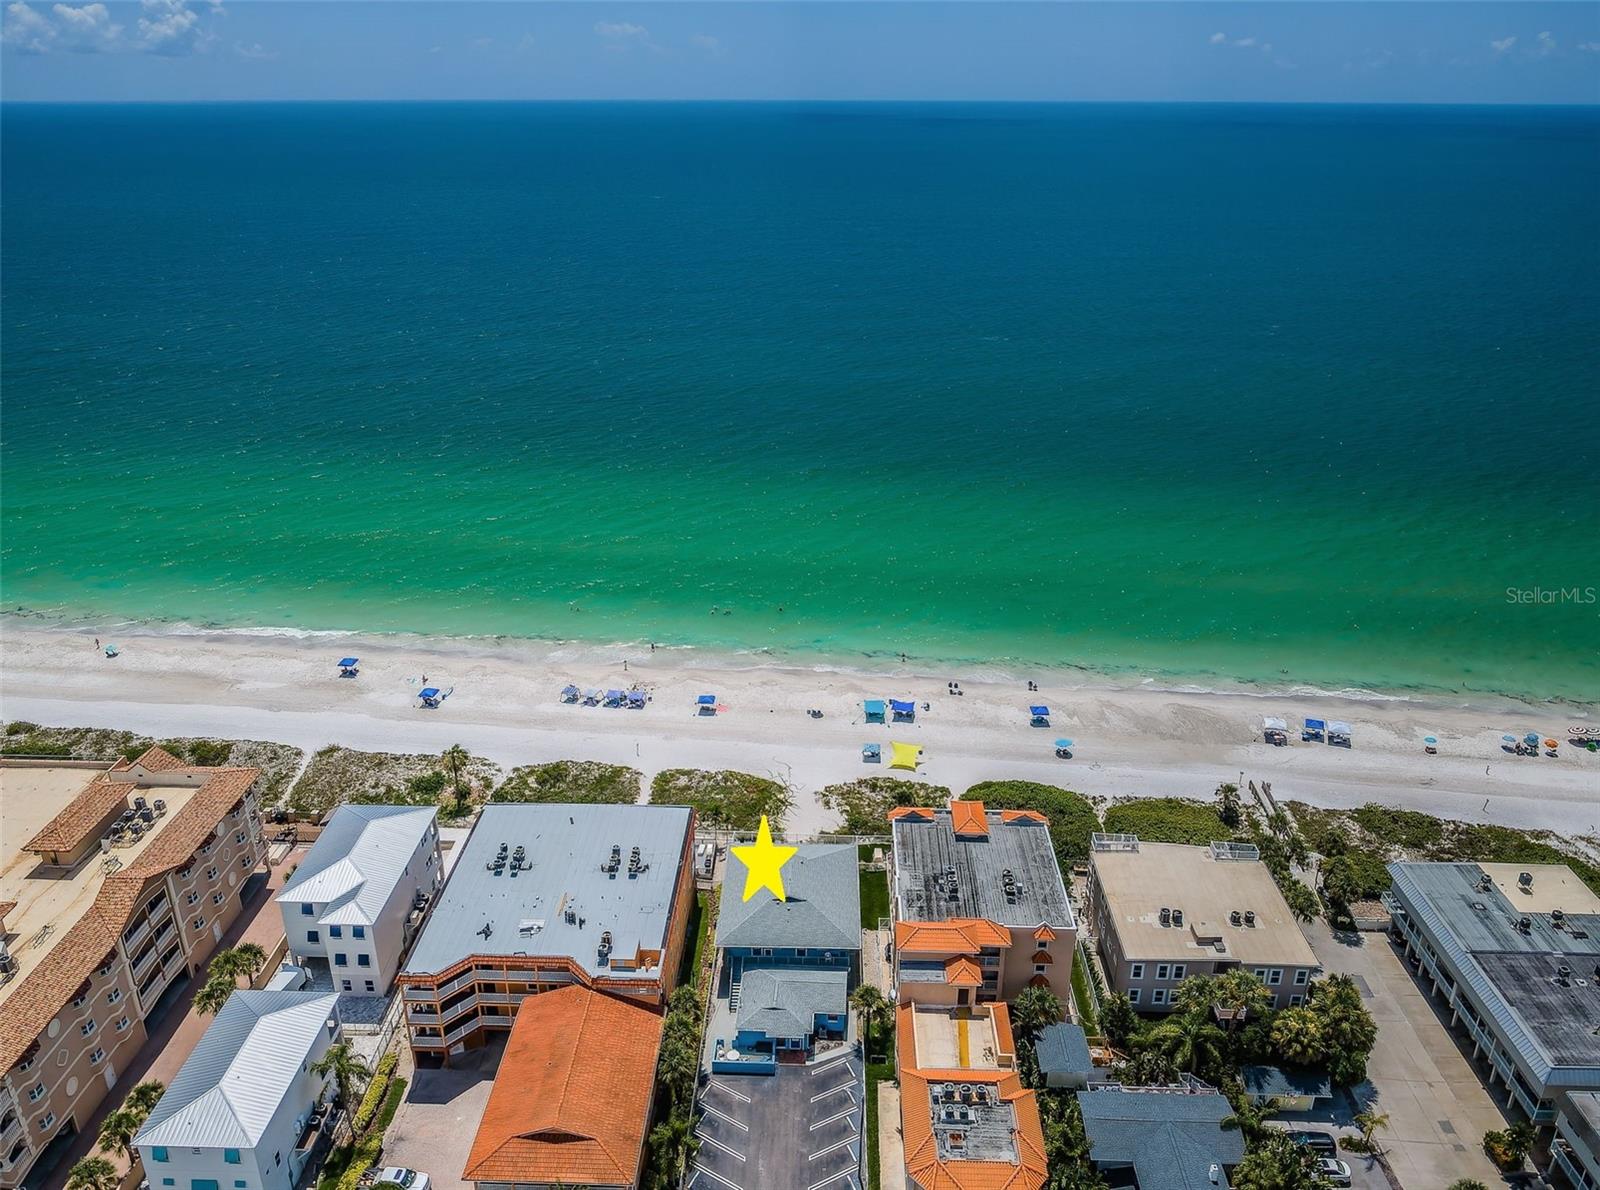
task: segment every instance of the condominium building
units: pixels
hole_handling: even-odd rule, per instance
[[[292,1190],[306,1165],[331,1134],[328,1101],[334,1093],[331,1074],[317,1072],[314,1067],[342,1036],[336,994],[300,991],[236,991],[216,1016],[134,1139],[151,1190]]]
[[[1475,1058],[1486,1062],[1489,1082],[1500,1081],[1531,1120],[1542,1125],[1555,1123],[1561,1093],[1600,1089],[1600,898],[1562,864],[1401,863],[1388,865],[1393,882],[1387,899],[1396,936],[1405,943],[1406,954],[1450,1010],[1452,1026],[1466,1030]]]
[[[1175,990],[1186,978],[1243,970],[1253,974],[1273,995],[1276,1008],[1301,1004],[1320,965],[1254,845],[1215,841],[1208,847],[1142,842],[1135,836],[1096,834],[1092,838],[1086,915],[1091,922],[1108,982],[1143,1012],[1170,1012]]]
[[[358,995],[386,995],[399,968],[401,955],[420,925],[424,909],[444,882],[435,807],[347,805],[340,807],[276,898],[282,912],[288,951],[298,963],[313,960],[327,964],[337,990]]]
[[[919,1003],[965,1005],[1012,999],[1026,986],[1047,987],[1067,1001],[1077,927],[1043,814],[1025,810],[987,811],[980,801],[958,801],[944,808],[901,807],[892,812],[895,972],[899,1000]]]
[[[162,1012],[205,962],[239,911],[246,883],[266,858],[256,787],[260,773],[254,768],[192,766],[156,747],[135,759],[106,766],[68,762],[0,764],[5,844],[0,896],[7,904],[0,959],[0,1190],[19,1186],[35,1167],[47,1167],[66,1148],[146,1040],[146,1019]]]
[[[448,1055],[483,1045],[490,1031],[511,1029],[518,1006],[527,996],[574,984],[661,1006],[675,985],[694,899],[692,856],[694,817],[690,808],[664,805],[492,804],[484,808],[400,975],[411,1046],[419,1063],[448,1061]]]
[[[1558,1098],[1558,1108],[1555,1123],[1555,1135],[1551,1143],[1552,1168],[1558,1171],[1572,1190],[1600,1190],[1600,1091],[1567,1092]]]

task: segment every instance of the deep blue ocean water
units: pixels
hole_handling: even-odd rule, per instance
[[[1600,383],[1600,115],[1593,109],[940,105],[348,104],[4,108],[0,256],[0,578],[5,606],[81,618],[676,642],[842,660],[890,656],[1088,668],[1164,677],[1600,697]]]

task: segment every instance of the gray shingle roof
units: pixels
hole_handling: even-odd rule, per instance
[[[240,990],[228,999],[163,1095],[136,1138],[136,1144],[224,1148],[253,1148],[266,1128],[330,1019],[338,1019],[336,993]]]
[[[1220,1123],[1232,1113],[1224,1095],[1105,1089],[1077,1092],[1092,1160],[1098,1166],[1133,1166],[1141,1190],[1208,1190],[1229,1185],[1224,1172],[1212,1182],[1211,1166],[1235,1166],[1244,1158],[1244,1141],[1239,1130],[1223,1130]]]
[[[275,899],[281,903],[309,902],[327,905],[319,921],[330,924],[374,924],[435,818],[437,809],[386,805],[347,805],[340,807]]]
[[[747,867],[730,851],[725,869],[716,936],[717,947],[797,947],[828,950],[858,950],[860,946],[860,910],[857,851],[853,845],[801,845],[794,857],[784,864],[781,872],[786,901],[780,902],[764,889],[747,901],[742,900]]]
[[[1042,1031],[1036,1046],[1036,1054],[1040,1070],[1045,1073],[1071,1073],[1086,1074],[1092,1070],[1092,1062],[1084,1029],[1077,1024],[1062,1022],[1047,1027]]]
[[[798,1038],[811,1034],[816,1014],[843,1014],[847,1008],[848,974],[845,970],[798,967],[745,967],[743,974],[737,1026],[740,1030],[757,1030],[772,1038]]]

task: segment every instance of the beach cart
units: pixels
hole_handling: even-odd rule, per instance
[[[357,676],[359,671],[358,667],[359,659],[355,657],[344,657],[337,663],[340,671],[340,676],[344,678],[353,678]]]
[[[1031,726],[1038,727],[1048,727],[1050,723],[1050,708],[1045,705],[1034,705],[1029,707],[1029,711],[1031,718]]]
[[[877,743],[865,743],[861,750],[863,763],[881,763],[882,753],[881,745]]]
[[[1263,737],[1266,742],[1274,746],[1284,746],[1288,745],[1287,724],[1283,719],[1276,717],[1263,717]]]
[[[1330,721],[1327,726],[1327,743],[1331,746],[1349,748],[1353,745],[1351,739],[1353,732],[1351,726],[1347,723],[1342,721]]]
[[[885,722],[886,714],[886,704],[884,700],[878,699],[867,699],[863,703],[865,722],[881,724]]]
[[[440,689],[436,687],[426,687],[419,691],[418,697],[422,706],[431,709],[439,707],[443,700],[444,696]]]
[[[895,699],[890,699],[889,706],[895,722],[914,722],[916,711],[915,702]]]
[[[573,704],[577,703],[581,695],[581,691],[577,686],[569,684],[560,690],[560,699],[562,703]]]
[[[1060,738],[1056,740],[1054,745],[1056,757],[1060,759],[1071,759],[1073,755],[1072,750],[1075,742],[1070,738]]]
[[[709,715],[713,716],[717,714],[717,698],[715,694],[701,694],[696,698],[697,713],[701,715]]]
[[[1325,739],[1326,725],[1324,720],[1317,718],[1308,718],[1303,721],[1302,742],[1321,742]]]

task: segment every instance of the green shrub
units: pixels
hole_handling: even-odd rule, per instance
[[[1094,807],[1081,795],[1063,788],[1027,781],[987,781],[972,786],[961,796],[966,800],[982,801],[990,809],[1032,809],[1046,815],[1054,848],[1065,875],[1072,865],[1087,859],[1090,851],[1090,836],[1102,828]]]
[[[1388,807],[1375,803],[1368,803],[1351,812],[1352,819],[1370,834],[1390,845],[1414,851],[1424,851],[1442,842],[1444,833],[1442,821],[1424,813]]]
[[[298,814],[311,820],[321,820],[341,803],[368,804],[399,804],[429,806],[441,804],[447,783],[439,755],[375,753],[331,746],[319,750],[289,792],[288,806]],[[468,788],[486,793],[499,779],[500,768],[482,757],[471,757],[463,770],[463,779]]]
[[[353,1127],[358,1133],[366,1130],[383,1103],[388,1090],[389,1081],[393,1074],[398,1060],[397,1054],[387,1053],[380,1059],[364,1094],[353,1121]]]
[[[1219,818],[1216,804],[1176,798],[1139,798],[1116,804],[1107,809],[1104,818],[1106,832],[1136,834],[1142,842],[1187,844],[1203,846],[1215,840],[1231,839],[1238,835]]]
[[[699,826],[754,831],[763,815],[767,816],[774,831],[779,831],[784,817],[792,805],[792,797],[787,788],[775,780],[729,770],[711,771],[688,769],[668,769],[658,773],[652,783],[651,803],[689,806],[695,809]]]
[[[491,800],[497,802],[553,802],[631,804],[638,800],[643,776],[639,771],[627,766],[588,761],[557,761],[544,764],[517,767],[494,792]]]
[[[888,833],[888,812],[899,806],[942,806],[950,799],[950,791],[947,787],[925,784],[893,776],[871,776],[852,781],[826,786],[819,791],[818,798],[823,807],[842,816],[842,833],[861,835],[882,835]]]
[[[38,730],[38,725],[30,722],[17,720],[7,723],[5,729],[5,735],[30,734]]]

